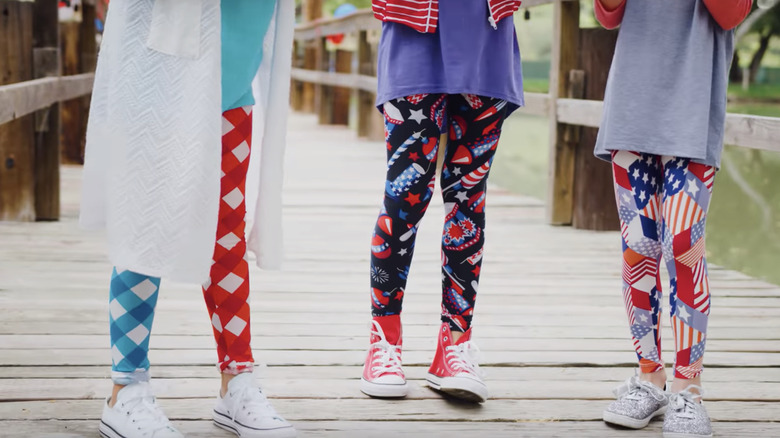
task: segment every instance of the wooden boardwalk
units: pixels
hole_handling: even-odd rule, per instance
[[[597,233],[545,226],[543,204],[493,188],[490,197],[486,260],[475,322],[475,339],[481,350],[492,398],[481,407],[445,400],[424,385],[424,376],[434,351],[440,299],[439,236],[443,211],[440,200],[432,206],[421,231],[405,304],[405,366],[413,388],[408,399],[396,401],[370,400],[359,392],[358,383],[368,339],[368,245],[383,186],[384,152],[382,144],[359,141],[345,128],[319,127],[312,116],[292,116],[285,197],[286,264],[283,272],[252,271],[253,334],[261,381],[277,409],[297,426],[302,437],[366,437],[405,436],[434,437],[469,432],[491,437],[544,436],[660,436],[660,421],[637,433],[611,428],[600,422],[601,411],[612,398],[611,389],[633,373],[634,358],[620,294],[619,236],[615,233]],[[54,223],[0,223],[0,437],[95,437],[102,404],[110,388],[109,371],[107,290],[110,271],[101,235],[83,233],[76,227],[80,168],[63,169],[63,221]],[[780,436],[780,288],[733,272],[712,267],[713,306],[706,362],[707,404],[717,436]],[[151,345],[154,385],[167,413],[183,431],[194,437],[228,437],[208,421],[218,382],[210,324],[198,287],[163,281]],[[667,359],[672,360],[672,342],[666,320]]]

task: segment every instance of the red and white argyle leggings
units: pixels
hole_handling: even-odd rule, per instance
[[[203,285],[203,293],[210,317],[217,346],[219,369],[224,373],[235,374],[252,371],[253,359],[250,343],[249,270],[246,258],[245,219],[246,212],[245,187],[251,147],[252,123],[251,106],[228,110],[223,113],[222,156],[222,171],[219,216],[214,254],[209,281]],[[158,279],[115,268],[111,284],[110,303],[113,379],[117,384],[126,384],[149,379],[148,343],[157,297]]]

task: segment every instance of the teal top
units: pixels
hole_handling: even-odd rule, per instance
[[[222,78],[222,111],[255,104],[252,89],[252,82],[262,61],[263,53],[263,43],[275,10],[276,0],[221,0]]]

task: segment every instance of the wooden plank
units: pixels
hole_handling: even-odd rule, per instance
[[[724,143],[745,147],[780,152],[780,118],[765,117],[731,113],[726,116],[725,134]]]
[[[372,93],[376,91],[377,81],[376,77],[358,74],[327,72],[323,72],[314,70],[300,69],[292,69],[292,76],[293,79],[308,83],[344,87],[353,88]]]
[[[35,217],[34,156],[34,117],[28,116],[0,126],[0,221],[33,221]],[[0,86],[31,80],[33,76],[33,7],[32,3],[10,2],[0,2]],[[2,108],[2,99],[0,99],[0,108]]]
[[[374,421],[378,418],[388,418],[388,412],[392,412],[393,418],[402,418],[407,421],[449,421],[466,419],[473,422],[518,421],[601,421],[605,400],[495,400],[476,406],[471,404],[455,403],[442,399],[407,400],[325,399],[281,399],[269,394],[277,411],[293,422],[305,420],[312,421]],[[0,404],[0,418],[7,420],[42,420],[64,418],[75,420],[98,420],[105,400],[69,400],[54,403],[48,401],[8,402]],[[771,422],[777,419],[776,403],[748,402],[713,401],[706,404],[711,417],[724,421],[756,421]],[[167,399],[160,396],[159,401],[161,406],[173,421],[210,419],[214,401],[212,397],[201,399]]]
[[[0,125],[14,120],[61,101],[71,99],[91,93],[94,77],[94,73],[88,73],[56,78],[45,78],[8,85],[0,85]]]
[[[574,168],[576,145],[572,142],[566,142],[564,138],[565,127],[557,118],[556,102],[559,96],[566,95],[569,88],[568,73],[577,67],[579,46],[579,20],[580,14],[579,1],[565,2],[558,0],[555,2],[554,17],[553,46],[550,77],[550,98],[552,102],[550,113],[549,186],[547,197],[547,216],[549,224],[558,225],[567,225],[571,223],[573,211]]]
[[[482,363],[485,367],[496,366],[585,366],[624,367],[636,365],[636,354],[629,346],[622,351],[585,352],[581,351],[497,351],[484,354]],[[336,350],[332,351],[310,350],[274,350],[254,349],[257,360],[271,366],[304,366],[361,365],[365,359],[365,350]],[[99,364],[109,366],[111,361],[109,348],[93,349],[85,349],[80,350],[64,349],[50,349],[47,355],[42,355],[40,350],[26,350],[18,349],[0,358],[0,366],[41,366],[50,364],[50,357],[56,357],[59,364],[77,366]],[[761,367],[780,366],[780,353],[708,352],[705,356],[705,367]],[[205,365],[216,363],[216,351],[212,349],[168,350],[157,350],[153,347],[149,356],[152,363],[162,365],[173,365],[182,363]],[[404,353],[404,364],[411,365],[428,366],[433,358],[434,350],[427,351],[412,351]]]
[[[520,422],[516,421],[477,422],[463,421],[449,423],[420,421],[297,421],[294,425],[302,436],[315,438],[322,437],[344,437],[381,438],[400,436],[408,438],[428,438],[440,436],[464,436],[488,434],[492,438],[540,437],[545,436],[573,436],[585,438],[611,438],[624,437],[628,434],[625,429],[611,427],[600,421],[579,422],[567,421]],[[14,420],[0,420],[0,437],[34,436],[38,438],[72,438],[97,436],[98,421],[89,420],[44,420],[29,422]],[[768,437],[780,435],[780,423],[728,422],[716,422],[713,426],[715,436],[747,436]],[[175,424],[189,438],[230,438],[236,436],[218,428],[209,420],[192,420]],[[630,431],[630,436],[640,438],[661,436],[663,421],[653,421],[644,429]]]
[[[507,343],[505,338],[480,336],[474,339],[482,352],[518,351],[577,351],[588,352],[613,351],[622,352],[631,346],[625,330],[611,338],[579,338],[574,336],[566,338],[524,336]],[[259,333],[254,339],[253,344],[256,348],[266,350],[281,350],[362,351],[368,347],[368,333],[359,332],[356,327],[354,336],[333,335],[307,336],[297,334],[288,336],[275,335],[269,336]],[[15,350],[84,349],[104,349],[107,344],[107,337],[103,334],[62,334],[40,335],[19,333],[12,335],[0,335],[0,350],[10,355]],[[712,337],[707,340],[707,352],[761,352],[776,353],[780,352],[780,340],[732,339],[723,339]],[[155,333],[153,347],[162,350],[207,349],[213,347],[213,337],[207,334],[179,335],[161,334]],[[415,336],[404,336],[404,351],[433,351],[436,346],[436,338],[431,335],[424,335],[420,329],[412,330]]]
[[[524,92],[524,103],[526,104],[515,112],[518,114],[540,116],[549,116],[550,112],[550,104],[551,100],[549,95],[544,93],[538,93]]]
[[[569,400],[584,399],[610,401],[614,399],[612,389],[624,383],[621,381],[566,381],[566,391],[550,391],[562,384],[557,380],[527,380],[521,377],[521,373],[516,373],[516,379],[498,381],[486,378],[492,400]],[[0,403],[10,401],[61,400],[77,400],[104,399],[111,386],[110,378],[86,379],[67,379],[29,378],[24,380],[24,386],[11,379],[0,379]],[[285,378],[261,378],[262,389],[278,398],[341,399],[370,399],[359,391],[360,370],[356,366],[351,374],[332,378],[308,378],[300,369],[296,370],[298,375]],[[708,403],[715,401],[749,401],[780,402],[780,382],[721,382],[715,385],[707,385],[706,399]],[[151,382],[154,392],[167,398],[211,398],[219,384],[219,375],[215,372],[208,378],[190,378],[156,379]],[[442,398],[439,394],[431,390],[424,377],[408,379],[410,392],[404,400],[429,400]],[[622,374],[630,375],[631,371],[624,369]],[[601,370],[606,373],[612,370]]]
[[[562,384],[574,381],[600,382],[609,388],[622,382],[629,376],[633,375],[634,367],[486,367],[487,377],[492,386],[511,381],[544,381],[554,380]],[[36,367],[12,367],[0,369],[0,379],[40,379],[110,379],[110,368],[103,365],[77,366],[49,366]],[[261,382],[301,378],[302,371],[310,371],[306,374],[308,379],[319,380],[341,379],[345,381],[357,379],[362,370],[362,365],[350,366],[333,366],[310,368],[291,366],[258,366],[254,370]],[[746,369],[738,368],[707,368],[706,373],[706,385],[714,390],[724,384],[733,383],[770,383],[775,384],[780,383],[780,367]],[[216,379],[218,375],[213,365],[155,365],[153,369],[154,379],[168,380],[183,379]],[[429,366],[413,366],[405,365],[404,370],[409,379],[424,381]],[[558,397],[567,395],[563,391]]]
[[[603,109],[603,102],[594,100],[564,99],[557,99],[557,116],[560,122],[575,125],[598,128],[600,126]]]

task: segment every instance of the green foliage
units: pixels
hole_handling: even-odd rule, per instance
[[[349,3],[355,6],[359,9],[370,8],[371,6],[371,0],[326,0],[323,7],[324,9],[323,14],[326,16],[332,16],[336,8],[342,4]]]

